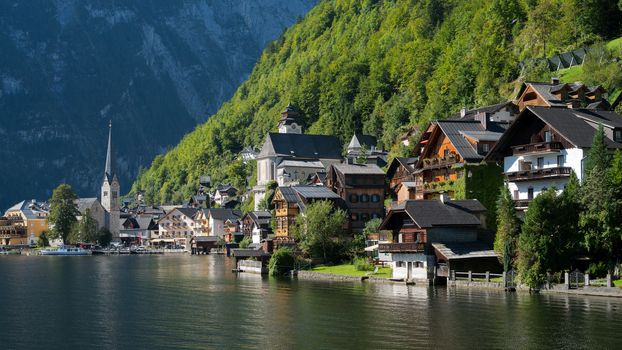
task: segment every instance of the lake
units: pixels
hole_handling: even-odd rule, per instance
[[[396,349],[429,348],[617,348],[622,327],[622,300],[609,298],[524,294],[499,291],[345,282],[278,280],[256,275],[232,273],[233,260],[220,256],[183,256],[0,257],[0,299],[2,303],[0,314],[0,349],[66,349],[70,348],[133,349],[177,348],[182,349]]]

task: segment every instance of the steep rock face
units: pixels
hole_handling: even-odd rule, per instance
[[[118,168],[123,186],[126,190],[142,165],[147,165],[152,159],[217,110],[221,103],[230,97],[238,85],[247,77],[265,45],[314,6],[316,0],[200,0],[173,1],[165,0],[114,2],[87,0],[57,0],[53,1],[4,2],[0,4],[0,130],[0,209],[22,198],[46,198],[60,181],[69,183],[83,196],[94,196],[102,179],[108,119],[112,120]]]

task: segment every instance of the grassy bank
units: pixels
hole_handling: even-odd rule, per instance
[[[311,271],[321,273],[352,276],[364,276],[368,275],[369,271],[362,271],[356,270],[355,266],[351,264],[341,264],[343,265],[323,266],[318,266],[314,267]],[[374,274],[370,274],[370,276],[382,278],[391,278],[392,274],[392,269],[389,267],[379,267],[378,272]]]

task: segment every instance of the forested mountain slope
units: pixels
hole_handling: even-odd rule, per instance
[[[118,174],[126,192],[136,177],[140,165],[147,166],[155,155],[178,143],[182,136],[204,121],[232,96],[239,84],[247,78],[266,45],[315,5],[318,0],[157,0],[121,1],[75,0],[31,1],[0,1],[0,211],[20,200],[32,198],[47,199],[59,182],[68,182],[83,196],[93,197],[97,194],[102,181],[109,119],[113,122],[113,138],[118,158]]]
[[[463,106],[472,107],[495,103],[510,98],[518,80],[551,75],[537,67],[529,67],[522,72],[517,65],[524,58],[542,57],[619,35],[622,16],[617,3],[609,1],[513,0],[449,0],[400,0],[390,1],[368,0],[321,1],[301,22],[291,27],[280,39],[268,45],[248,80],[240,86],[232,99],[204,124],[185,137],[179,145],[163,156],[158,156],[133,186],[133,190],[145,190],[148,202],[179,201],[193,191],[201,174],[210,174],[215,182],[230,181],[239,186],[244,186],[244,177],[253,173],[252,167],[235,160],[238,152],[245,146],[260,146],[267,131],[275,130],[280,111],[291,101],[302,113],[307,133],[337,134],[345,142],[356,130],[379,136],[381,144],[397,153],[396,138],[407,126],[456,113]]]

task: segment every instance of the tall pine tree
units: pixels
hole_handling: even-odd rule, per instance
[[[516,254],[516,247],[521,227],[521,223],[516,214],[513,200],[507,187],[503,185],[500,191],[499,197],[497,201],[497,230],[494,243],[494,250],[499,255],[504,267],[504,271],[510,270]]]

